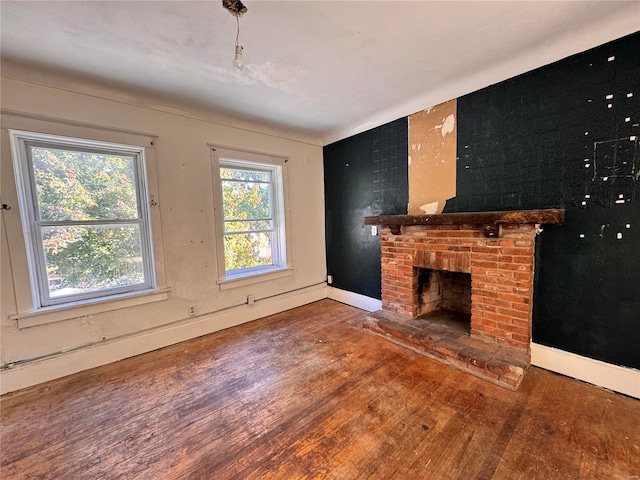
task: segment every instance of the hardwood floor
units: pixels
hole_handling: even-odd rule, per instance
[[[7,395],[1,398],[1,479],[445,479],[637,479],[640,475],[640,401],[532,367],[515,393],[363,332],[364,312],[328,299],[245,325]]]

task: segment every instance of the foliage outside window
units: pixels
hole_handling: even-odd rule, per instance
[[[11,139],[31,276],[36,308],[85,300],[153,288],[155,284],[153,268],[149,216],[146,202],[147,194],[143,148],[31,133],[11,131]]]
[[[278,165],[220,158],[219,165],[220,188],[221,192],[223,243],[225,277],[230,278],[264,272],[286,266],[285,253],[282,183],[282,167]]]

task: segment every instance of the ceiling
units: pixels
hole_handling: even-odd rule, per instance
[[[289,1],[245,0],[248,11],[240,20],[240,42],[244,47],[245,70],[238,72],[232,68],[237,20],[222,8],[221,1],[1,1],[1,56],[12,61],[61,71],[134,90],[142,89],[180,103],[290,129],[320,138],[325,144],[462,95],[636,31],[640,30],[640,2],[634,1],[327,1]]]

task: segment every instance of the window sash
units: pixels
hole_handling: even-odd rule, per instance
[[[100,149],[90,147],[82,148],[76,145],[71,145],[67,146],[54,142],[26,140],[24,143],[26,151],[26,157],[31,185],[32,203],[34,210],[34,221],[43,221],[37,189],[37,183],[35,175],[35,167],[32,150],[36,148],[67,151],[71,152],[84,153],[109,156],[118,156],[124,158],[130,159],[133,164],[135,192],[136,194],[136,217],[112,219],[110,220],[141,220],[144,214],[141,208],[140,188],[145,182],[140,180],[139,158],[139,154],[133,154],[119,150],[115,150],[110,148]],[[111,219],[100,219],[94,221],[106,221]],[[58,221],[49,220],[53,222],[64,222],[64,220]],[[88,222],[93,220],[83,220],[81,221]]]
[[[225,182],[263,184],[268,186],[269,217],[263,217],[236,219],[225,219],[226,206],[223,198],[221,198],[222,235],[223,243],[225,238],[232,236],[265,233],[269,234],[270,244],[271,262],[267,265],[251,267],[243,267],[235,269],[226,269],[227,259],[224,254],[224,248],[222,255],[222,267],[226,278],[240,277],[269,270],[278,267],[284,268],[284,254],[283,249],[285,242],[284,219],[280,218],[280,210],[284,201],[282,189],[282,181],[281,166],[246,160],[241,160],[226,158],[219,158],[218,167],[219,184],[222,189]],[[249,180],[224,178],[221,172],[226,169],[253,172],[268,173],[271,181]],[[240,231],[227,231],[226,224],[233,222],[270,221],[271,228],[261,229],[252,229]]]
[[[268,185],[272,184],[272,181],[254,180],[248,180],[229,178],[224,178],[220,177],[222,182],[239,183],[247,183],[268,184]],[[258,169],[241,169],[237,168],[221,167],[221,169],[240,170],[252,173],[257,172],[263,171]]]
[[[27,249],[27,261],[29,268],[34,309],[82,302],[88,300],[107,297],[120,294],[152,289],[156,287],[155,271],[149,209],[145,199],[148,198],[146,170],[143,147],[139,147],[28,132],[9,130],[24,233]],[[136,214],[136,218],[84,220],[42,220],[33,160],[31,151],[33,147],[121,157],[133,161]],[[142,282],[119,286],[104,287],[56,296],[51,295],[43,233],[43,228],[76,226],[81,227],[117,226],[120,225],[133,225],[138,227],[143,277]]]
[[[225,232],[224,236],[239,235],[253,233],[275,233],[277,229],[255,229],[255,230],[233,231],[229,232]]]

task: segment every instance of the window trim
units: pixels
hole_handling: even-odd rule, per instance
[[[218,279],[219,288],[223,290],[256,282],[272,280],[275,276],[290,275],[293,270],[290,260],[289,235],[287,216],[288,205],[287,188],[287,157],[209,145],[211,149],[211,158],[214,205],[214,220],[217,251]],[[277,252],[272,251],[272,264],[267,266],[251,267],[228,272],[225,267],[224,248],[224,223],[223,204],[220,171],[221,166],[238,167],[250,170],[271,170],[273,177],[271,182],[273,201],[272,199],[274,230],[277,240]]]
[[[66,304],[47,307],[34,311],[12,314],[8,319],[16,321],[18,330],[78,318],[131,307],[167,300],[171,291],[168,287],[150,290],[137,291]]]
[[[149,194],[148,175],[145,154],[145,147],[19,130],[8,129],[22,226],[25,243],[33,308],[35,312],[44,311],[119,297],[124,295],[148,292],[157,289],[157,279],[150,210],[148,202]],[[139,226],[140,232],[141,253],[145,282],[134,285],[102,289],[94,291],[56,297],[50,295],[41,231],[42,223],[59,225],[70,224],[91,224],[93,221],[81,222],[64,221],[58,222],[40,220],[33,164],[28,147],[32,145],[90,152],[125,155],[133,158],[135,169],[135,184],[137,199],[137,218],[114,222],[106,221],[99,221],[95,224],[135,224]]]

